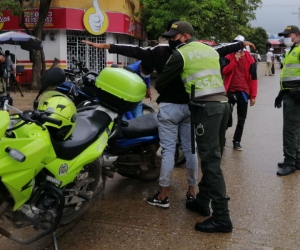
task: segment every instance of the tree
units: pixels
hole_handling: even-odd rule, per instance
[[[266,52],[266,44],[268,41],[268,36],[265,30],[261,27],[256,27],[258,28],[252,28],[252,31],[246,39],[252,42],[256,45],[256,47],[259,52],[259,54],[265,54]]]
[[[26,33],[34,36],[38,38],[38,39],[42,39],[42,33],[45,22],[52,0],[1,0],[0,5],[0,11],[5,10],[11,10],[12,15],[20,16],[21,20],[19,24],[21,28],[25,30]],[[32,57],[33,66],[32,69],[33,74],[32,75],[32,87],[37,89],[40,84],[41,78],[41,74],[45,69],[45,59],[44,50],[42,50],[33,52]],[[27,8],[32,8],[36,6],[39,10],[39,16],[37,22],[34,27],[30,28],[26,26],[25,19],[25,13]]]
[[[201,39],[213,39],[219,42],[226,42],[231,41],[233,37],[246,26],[249,22],[255,18],[255,11],[260,5],[262,1],[260,0],[183,0],[139,0],[143,7],[140,12],[136,13],[141,15],[141,22],[147,31],[149,39],[157,39],[165,30],[167,22],[172,19],[186,20],[192,24],[195,30],[195,35]]]

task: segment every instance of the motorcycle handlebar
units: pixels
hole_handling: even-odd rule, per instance
[[[49,122],[57,125],[60,126],[62,125],[62,121],[48,116],[45,114],[43,114],[40,116],[41,120],[41,121],[45,122]]]

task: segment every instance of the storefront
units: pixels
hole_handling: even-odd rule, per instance
[[[138,1],[133,0],[129,1],[123,0],[115,1],[114,5],[108,0],[80,1],[58,0],[51,6],[46,19],[43,34],[44,49],[47,69],[52,65],[54,58],[59,58],[61,68],[68,68],[73,67],[72,62],[72,58],[82,59],[86,64],[89,69],[99,72],[105,67],[115,63],[122,65],[129,64],[137,60],[131,58],[110,54],[105,50],[96,49],[81,43],[82,40],[88,40],[99,43],[113,43],[132,44],[140,46],[144,46],[146,37],[138,20],[135,19],[133,13],[137,10],[129,3],[135,3],[135,6],[139,6]],[[3,11],[0,15],[0,31],[15,31],[22,30],[19,25],[21,18],[11,15],[10,11]],[[18,64],[24,65],[29,76],[27,80],[32,79],[30,78],[32,65],[29,59],[29,52],[21,50],[18,46],[2,45],[3,50],[7,49],[16,54]],[[37,21],[39,14],[38,9],[32,9],[25,12],[25,23],[28,28],[33,27]],[[118,1],[120,5],[115,5]],[[123,6],[120,10],[119,6]]]

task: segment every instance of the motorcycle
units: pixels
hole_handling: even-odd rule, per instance
[[[133,118],[130,111],[126,112],[125,114],[127,122],[124,121],[120,124],[119,129],[109,140],[102,159],[105,175],[112,178],[116,172],[125,177],[136,178],[143,180],[157,180],[160,174],[161,158],[157,153],[159,145],[157,113],[149,106],[143,103],[143,110],[144,116]],[[96,95],[95,75],[86,74],[83,78],[83,87],[79,88],[72,83],[66,82],[56,87],[57,90],[68,95],[73,100],[77,107],[78,111],[92,109],[98,104],[100,100]],[[183,164],[184,158],[179,144],[176,145],[175,162],[175,166]],[[148,111],[151,113],[146,113]]]
[[[98,94],[101,98],[101,102],[96,108],[77,112],[75,106],[71,100],[63,94],[57,91],[44,92],[48,87],[62,83],[65,78],[64,70],[58,68],[51,68],[42,76],[42,86],[34,102],[34,109],[21,112],[12,106],[12,98],[8,95],[0,98],[1,107],[0,118],[0,217],[5,227],[0,227],[0,234],[16,242],[23,244],[29,244],[47,235],[55,232],[59,225],[70,223],[83,213],[96,195],[101,182],[102,166],[103,161],[101,157],[107,145],[108,140],[118,129],[121,123],[124,112],[133,108],[141,101],[145,94],[145,87],[142,81],[134,74],[125,72],[121,69],[105,70],[99,75],[97,84]],[[32,225],[36,231],[42,231],[27,239],[22,239],[12,234],[4,228],[10,226],[17,228],[24,228]],[[126,85],[125,89],[131,87],[131,83],[136,87],[129,97],[125,92],[110,90],[112,86]],[[17,113],[9,115],[7,109],[14,109]]]
[[[125,112],[126,121],[120,120],[114,133],[109,139],[108,144],[101,160],[104,173],[103,175],[112,178],[116,172],[123,176],[127,177],[138,178],[142,180],[157,180],[159,176],[161,158],[157,153],[159,146],[157,114],[150,106],[143,104],[143,112],[147,111],[151,112],[149,113],[137,118],[133,118],[130,111]],[[83,77],[83,87],[80,88],[70,82],[66,82],[56,87],[56,90],[65,94],[71,98],[77,106],[78,113],[83,111],[96,109],[101,100],[97,96],[96,78],[92,75],[88,74]]]
[[[80,87],[77,85],[71,82],[66,81],[61,84],[55,88],[58,91],[65,94],[70,98],[71,98],[77,108],[82,108],[87,106],[91,106],[99,104],[99,99],[96,95],[96,88],[95,84],[98,74],[93,72],[89,72],[82,76],[82,83]],[[144,103],[142,103],[142,106],[143,114],[154,113],[155,111],[151,106]],[[133,119],[132,113],[128,110],[125,114],[126,119],[129,120]]]
[[[66,77],[66,79],[64,80],[72,82],[79,86],[81,86],[82,82],[82,77],[87,73],[99,75],[95,72],[91,71],[87,68],[85,64],[81,59],[78,60],[74,58],[72,60],[73,65],[75,65],[75,68],[68,69],[64,69]]]

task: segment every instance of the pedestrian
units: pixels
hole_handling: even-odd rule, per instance
[[[151,87],[150,83],[151,79],[151,74],[152,74],[154,70],[154,66],[150,62],[143,60],[141,62],[141,60],[128,66],[128,68],[129,68],[142,78],[145,83],[147,88],[146,91],[146,98],[150,98],[150,102],[151,100]],[[142,106],[142,102],[140,102],[138,106],[133,110],[132,109],[131,113],[134,119],[135,118],[143,115]]]
[[[254,59],[249,52],[245,50],[242,50],[237,52],[227,55],[223,61],[225,63],[222,67],[222,73],[224,81],[224,84],[230,106],[233,108],[236,103],[237,109],[237,123],[235,131],[233,138],[233,149],[240,151],[242,151],[241,140],[244,128],[245,121],[247,116],[248,108],[248,104],[250,100],[250,106],[254,106],[256,101],[257,89],[257,65]],[[236,41],[243,41],[246,39],[240,35],[233,40]]]
[[[5,58],[1,53],[0,56],[0,93],[6,92],[5,91],[5,81],[4,77],[5,69]],[[1,51],[3,50],[0,47]]]
[[[197,176],[193,169],[197,172],[198,164],[196,154],[191,154],[190,119],[190,112],[188,111],[189,95],[185,90],[181,77],[177,72],[172,79],[172,84],[165,88],[157,88],[159,96],[156,100],[161,110],[158,121],[162,126],[168,122],[170,123],[170,127],[169,136],[172,132],[172,138],[164,136],[162,128],[160,135],[160,139],[162,147],[162,161],[160,183],[161,188],[160,192],[148,198],[148,202],[156,206],[163,207],[169,207],[169,200],[168,195],[170,174],[174,166],[174,156],[178,130],[182,141],[183,151],[187,160],[187,172],[194,175],[189,177],[190,181],[186,195],[186,206],[190,208],[190,203],[199,213],[204,214],[201,210],[199,211],[197,206],[193,206],[195,188],[193,183]],[[163,46],[159,45],[152,48],[145,49],[130,45],[107,44],[95,43],[88,41],[81,41],[85,43],[100,49],[109,49],[109,52],[152,62],[159,76],[168,61],[170,56],[179,44],[175,41],[169,40],[169,46]],[[246,41],[242,42],[236,42],[231,44],[215,46],[214,48],[222,57],[230,53],[242,49],[246,46],[256,47],[251,42]],[[174,108],[173,115],[175,111],[178,112],[178,117],[169,117],[165,110],[172,107]],[[168,31],[175,20],[170,20],[167,26]],[[209,208],[205,212],[206,216],[210,214]],[[167,116],[166,119],[162,117]]]
[[[257,64],[261,61],[261,57],[258,50],[255,50],[255,53],[254,58]]]
[[[10,53],[9,49],[8,51],[7,49],[5,52],[5,68],[4,79],[5,77],[7,82],[9,76],[10,82],[9,80],[10,86],[13,84],[17,84],[17,81],[15,75],[16,66],[15,65],[15,55]]]
[[[270,75],[268,76],[272,76],[272,66],[274,58],[274,56],[272,52],[274,49],[272,48],[271,47],[266,55],[266,63],[265,76]]]
[[[280,91],[275,100],[275,107],[280,108],[283,99],[283,151],[284,159],[282,163],[278,163],[279,170],[277,171],[277,175],[284,176],[294,173],[296,170],[300,170],[300,31],[298,27],[294,25],[288,25],[284,31],[278,34],[278,36],[284,36],[284,43],[286,46],[291,48],[287,53],[284,60],[283,68],[280,75]]]
[[[224,139],[229,116],[229,106],[224,87],[220,70],[219,55],[213,48],[204,44],[198,42],[194,36],[194,29],[190,23],[183,21],[179,21],[172,24],[172,28],[161,36],[168,38],[171,43],[179,45],[170,58],[163,71],[159,76],[156,82],[156,89],[162,92],[172,85],[174,79],[179,74],[185,87],[186,93],[191,94],[192,85],[195,85],[195,97],[192,101],[197,104],[191,108],[195,118],[197,150],[201,161],[202,178],[198,185],[199,189],[196,204],[195,200],[187,205],[188,209],[197,211],[204,216],[210,215],[210,200],[213,212],[211,217],[195,225],[196,230],[204,232],[232,232],[232,225],[228,208],[228,202],[229,198],[226,194],[226,187],[225,182],[221,168],[221,159],[223,144]]]

